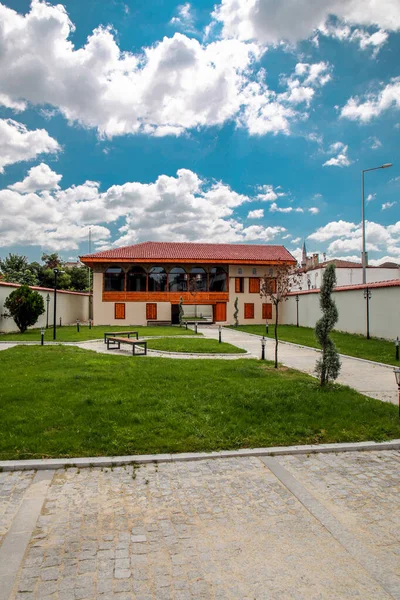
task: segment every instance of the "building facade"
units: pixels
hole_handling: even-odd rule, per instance
[[[197,308],[197,314],[209,315],[214,322],[234,324],[235,298],[238,298],[238,319],[241,324],[257,324],[273,318],[272,304],[260,301],[260,278],[266,276],[272,279],[276,276],[276,267],[280,265],[295,266],[297,260],[282,246],[260,245],[212,244],[154,242],[145,242],[136,245],[110,250],[80,257],[82,262],[93,270],[93,318],[96,325],[143,325],[159,322],[175,324],[179,322],[179,304],[182,297],[184,312],[193,316],[193,307]]]

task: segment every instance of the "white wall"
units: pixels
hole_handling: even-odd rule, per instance
[[[74,292],[70,292],[57,290],[57,326],[61,317],[63,325],[74,324],[78,318],[81,321],[88,321],[89,315],[89,294]],[[20,286],[16,284],[6,284],[0,281],[0,332],[6,333],[7,332],[18,331],[16,324],[12,318],[6,318],[2,316],[6,311],[4,303],[8,295]],[[46,298],[49,293],[50,297],[48,322],[51,327],[53,323],[54,299],[54,290],[45,288],[32,287],[43,297],[45,308],[47,310],[47,305]],[[33,326],[38,328],[46,326],[46,312],[38,318],[37,323]]]
[[[362,268],[350,268],[336,267],[337,286],[339,287],[351,285],[357,285],[362,284]],[[366,279],[368,283],[387,281],[400,279],[400,268],[387,269],[378,267],[376,268],[367,268],[366,273]],[[307,279],[309,276],[311,283],[311,288],[319,289],[321,284],[325,268],[319,268],[317,269],[311,269],[306,272],[299,275],[299,283],[291,288],[294,290],[300,287],[304,290],[308,289]]]
[[[369,302],[370,320],[370,335],[392,340],[400,335],[400,285],[390,287],[370,287],[371,297]],[[333,294],[339,313],[339,320],[334,329],[351,333],[366,335],[367,313],[363,287],[353,290],[337,290]],[[319,305],[319,293],[311,291],[299,293],[299,326],[314,327],[316,322],[321,316],[321,311]],[[280,312],[280,324],[296,324],[296,295],[290,295],[287,301],[283,302]]]

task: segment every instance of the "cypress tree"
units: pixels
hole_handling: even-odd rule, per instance
[[[320,379],[321,386],[325,385],[330,380],[334,380],[338,377],[341,366],[339,355],[336,349],[334,342],[330,339],[329,335],[338,320],[338,311],[335,303],[332,297],[332,292],[336,284],[336,278],[335,265],[332,263],[326,267],[320,291],[320,305],[323,315],[317,322],[315,328],[315,335],[322,349],[322,357],[317,361],[316,368],[316,372]]]

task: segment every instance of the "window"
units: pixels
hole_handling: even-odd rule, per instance
[[[275,294],[276,292],[276,279],[272,278],[267,278],[266,283],[266,287],[268,290],[268,292]]]
[[[170,272],[168,276],[168,292],[183,292],[187,291],[187,275],[184,269],[179,267],[174,267]]]
[[[243,270],[242,268],[238,268],[237,273],[239,274],[237,275],[241,275],[243,274]]]
[[[156,320],[157,318],[157,304],[155,303],[146,303],[146,320]]]
[[[255,275],[257,274],[257,269],[255,268],[252,269],[252,274]]]
[[[244,278],[242,277],[236,277],[235,280],[235,293],[243,293],[244,291]]]
[[[105,271],[104,276],[104,291],[124,291],[125,279],[125,274],[122,268],[118,267],[110,267]]]
[[[125,319],[125,303],[115,303],[115,319]]]
[[[227,291],[227,274],[225,270],[221,267],[214,267],[210,269],[209,284],[209,292],[223,292]]]
[[[259,278],[251,277],[249,279],[249,293],[260,293],[260,280]]]
[[[145,271],[141,266],[136,266],[131,268],[127,275],[127,291],[138,292],[145,292],[146,288],[147,276]]]
[[[207,274],[204,268],[200,267],[193,267],[190,273],[190,278],[189,291],[198,292],[207,292]]]
[[[262,319],[267,320],[271,320],[272,318],[272,304],[270,303],[263,303],[262,306]]]
[[[254,319],[254,303],[245,303],[244,306],[244,318],[247,319]]]
[[[165,292],[167,288],[167,274],[164,268],[156,266],[150,269],[148,279],[148,292]]]

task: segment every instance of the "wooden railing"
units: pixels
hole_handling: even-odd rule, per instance
[[[194,296],[189,292],[113,292],[103,291],[102,301],[107,302],[167,302],[178,305],[182,296],[184,304],[208,305],[220,302],[229,302],[229,292],[199,292]]]

